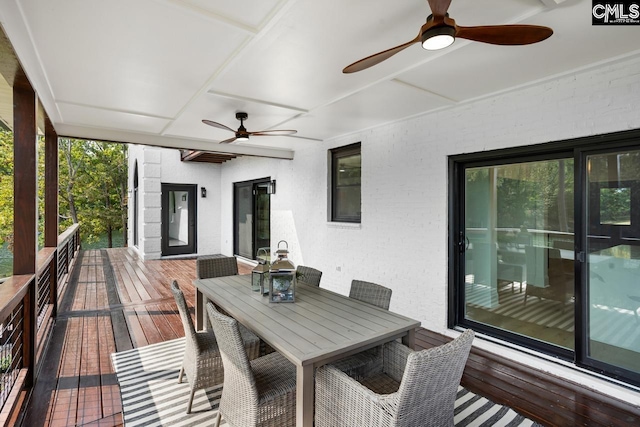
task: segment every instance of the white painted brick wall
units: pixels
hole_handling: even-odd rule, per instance
[[[323,271],[322,286],[346,294],[353,278],[373,281],[391,287],[394,291],[390,308],[422,321],[425,327],[444,332],[446,328],[447,296],[447,155],[540,143],[636,128],[640,128],[640,58],[633,58],[500,95],[318,144],[314,147],[297,150],[293,161],[244,158],[225,163],[222,168],[222,251],[230,254],[232,247],[232,183],[267,176],[277,179],[277,194],[272,197],[272,246],[282,237],[289,241],[293,261],[316,267]],[[360,227],[338,227],[327,223],[327,149],[362,142],[362,223]]]
[[[272,198],[272,247],[281,239],[287,240],[294,263],[313,266],[323,271],[322,286],[346,294],[353,278],[369,280],[391,287],[394,291],[390,308],[422,321],[425,326],[440,332],[446,330],[447,278],[447,155],[547,142],[640,127],[640,58],[631,58],[488,98],[412,119],[395,123],[297,150],[293,161],[244,157],[218,165],[181,163],[177,151],[143,147],[144,162],[139,163],[145,177],[160,178],[145,180],[142,189],[146,208],[157,210],[161,182],[195,183],[208,189],[207,199],[198,198],[198,253],[233,253],[233,182],[268,177],[277,181],[277,192]],[[344,227],[327,223],[327,149],[362,142],[362,225]],[[157,218],[150,213],[144,217],[156,224]],[[136,152],[132,150],[131,163]]]
[[[138,150],[139,196],[139,236],[140,242],[138,249],[144,259],[152,259],[159,258],[161,254],[161,242],[160,238],[161,222],[161,211],[159,208],[158,200],[161,196],[160,176],[162,167],[161,149],[153,147],[140,146]]]
[[[138,160],[140,205],[139,234],[140,243],[137,250],[144,259],[155,259],[161,257],[161,183],[184,184],[194,184],[198,186],[196,197],[197,209],[197,254],[220,253],[221,232],[220,221],[220,166],[206,163],[184,163],[180,161],[179,151],[175,150],[133,145],[129,145],[130,186],[133,187],[133,167]],[[133,242],[133,204],[132,199],[129,208],[129,241]],[[203,185],[207,190],[207,198],[200,197],[200,189]]]
[[[229,255],[233,253],[233,183],[238,182],[264,178],[276,179],[276,194],[271,197],[271,233],[272,247],[276,245],[279,240],[286,240],[292,253],[300,253],[295,231],[295,225],[292,220],[293,216],[290,210],[292,189],[291,185],[292,179],[292,161],[261,158],[241,157],[222,164],[220,193],[221,197],[221,233],[222,237],[221,244],[222,253]],[[293,262],[299,262],[294,257]]]
[[[277,179],[277,192],[272,198],[272,248],[281,238],[288,241],[294,263],[312,266],[323,271],[322,286],[347,295],[351,280],[355,278],[377,282],[394,289],[390,309],[420,320],[425,327],[452,335],[446,328],[447,298],[447,155],[541,143],[617,131],[640,128],[640,57],[636,56],[489,98],[332,140],[297,150],[293,161],[244,157],[224,163],[221,167],[181,164],[163,156],[163,180],[204,184],[208,190],[206,202],[199,198],[199,218],[206,217],[205,225],[199,220],[199,245],[208,244],[212,252],[232,253],[233,183],[265,177]],[[362,224],[358,226],[327,224],[327,150],[359,141],[362,143]],[[570,370],[527,357],[527,363],[585,383],[590,381]],[[150,182],[147,194],[159,191],[159,183]],[[509,356],[523,362],[522,353],[512,352]],[[489,343],[480,340],[478,345],[490,347]],[[504,351],[494,345],[491,351]],[[158,159],[145,155],[150,162]]]
[[[161,149],[162,165],[161,182],[176,184],[197,184],[196,196],[197,210],[197,255],[221,253],[220,243],[221,239],[220,228],[220,165],[194,162],[181,162],[179,150]],[[200,194],[201,187],[205,187],[207,191],[206,197],[202,198]]]

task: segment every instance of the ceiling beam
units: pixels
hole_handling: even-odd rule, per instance
[[[183,161],[190,161],[198,157],[203,153],[202,151],[192,150],[186,150],[182,152],[181,159]]]
[[[73,138],[137,144],[167,148],[171,148],[183,150],[190,150],[211,151],[239,155],[273,158],[290,160],[294,158],[294,153],[292,150],[268,148],[231,144],[220,144],[210,141],[185,139],[147,134],[77,126],[57,123],[55,129],[59,136]]]
[[[195,162],[216,163],[220,164],[226,161],[231,160],[237,157],[237,155],[224,153],[215,152],[193,151],[183,151],[182,153],[181,160],[184,162]]]

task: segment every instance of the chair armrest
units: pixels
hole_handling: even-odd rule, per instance
[[[409,354],[413,353],[414,351],[408,347],[396,341],[392,341],[383,345],[383,370],[388,376],[401,383]]]
[[[367,425],[388,425],[387,423],[392,417],[392,413],[388,408],[393,407],[396,393],[385,395],[378,395],[332,365],[326,365],[317,369],[315,384],[315,427],[332,427],[340,425],[348,426]]]

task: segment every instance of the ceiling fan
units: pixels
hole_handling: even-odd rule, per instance
[[[240,120],[240,127],[236,130],[220,123],[205,119],[202,120],[203,123],[211,126],[230,131],[235,133],[234,137],[219,142],[222,143],[230,143],[236,141],[248,141],[250,135],[261,136],[276,136],[291,135],[298,132],[295,130],[266,130],[254,132],[249,131],[244,127],[243,122],[248,118],[248,114],[245,112],[236,112],[236,119]]]
[[[499,25],[464,27],[458,26],[452,18],[446,13],[452,0],[428,0],[432,13],[427,19],[416,38],[408,42],[384,51],[375,54],[355,62],[343,69],[343,73],[351,73],[363,70],[381,62],[410,46],[421,41],[423,48],[430,50],[437,50],[447,47],[453,43],[456,37],[470,40],[499,45],[523,45],[536,43],[545,40],[553,34],[553,29],[544,26],[530,25]]]

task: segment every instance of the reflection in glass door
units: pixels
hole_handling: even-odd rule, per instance
[[[268,192],[269,183],[261,182],[255,184],[255,216],[256,220],[255,237],[255,242],[254,246],[256,253],[259,248],[265,247],[268,248],[270,245],[270,196]]]
[[[170,184],[162,184],[162,255],[190,254],[195,253],[195,249],[196,205],[195,201],[196,185]]]
[[[464,255],[463,295],[464,319],[473,323],[475,329],[489,328],[499,334],[509,333],[528,345],[549,345],[562,348],[567,354],[574,349],[574,281],[573,158],[564,158],[542,161],[466,168],[464,172],[464,229],[462,237]]]
[[[586,360],[588,364],[605,367],[609,371],[622,372],[622,376],[640,378],[640,151],[619,151],[585,155],[586,171],[586,249],[587,309]]]
[[[256,259],[258,249],[265,247],[269,253],[270,239],[270,210],[269,177],[259,180],[234,183],[234,254],[250,259]]]
[[[133,219],[132,223],[133,227],[133,246],[139,247],[138,238],[139,226],[138,228],[139,215],[138,211],[139,207],[139,190],[138,167],[137,160],[136,160],[134,169],[133,188]]]

